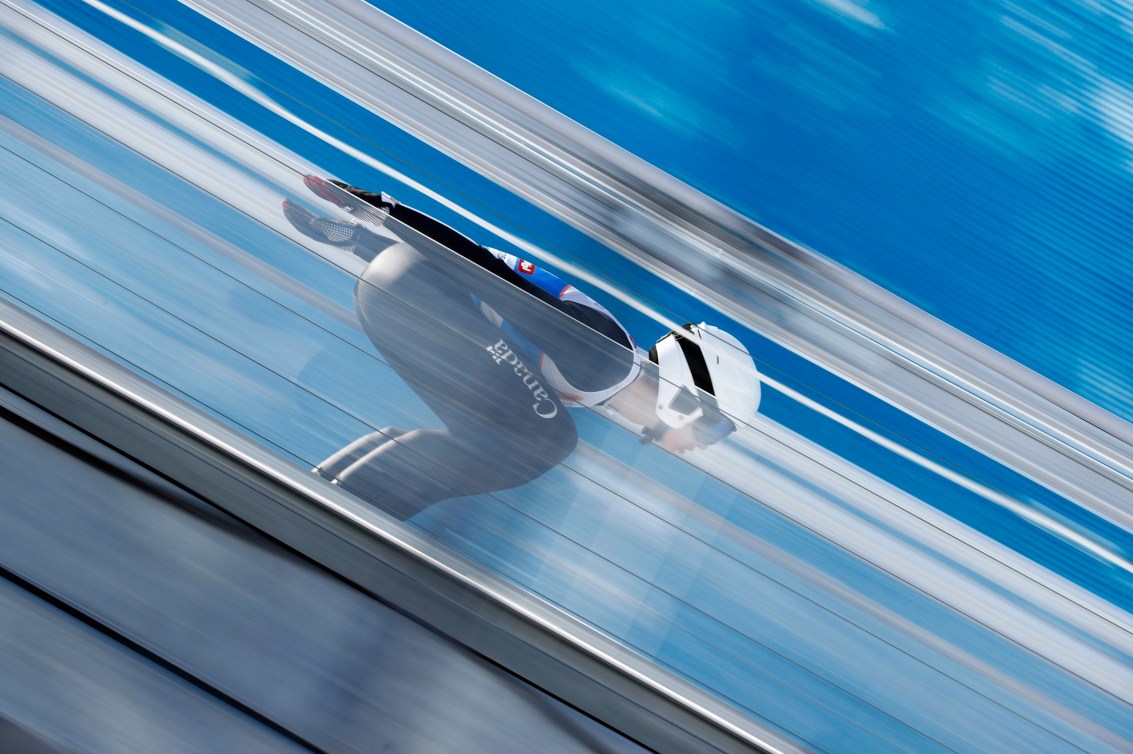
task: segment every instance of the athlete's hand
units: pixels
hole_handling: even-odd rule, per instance
[[[697,439],[694,433],[692,425],[677,429],[668,429],[661,437],[658,443],[665,450],[675,453],[682,453],[692,450],[704,449],[708,446]]]

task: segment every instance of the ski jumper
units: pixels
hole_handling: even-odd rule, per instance
[[[397,244],[376,253],[355,288],[355,306],[364,331],[388,362],[443,422],[443,429],[390,429],[362,437],[320,464],[320,473],[404,520],[440,500],[516,487],[533,480],[564,460],[577,445],[577,432],[565,405],[599,405],[637,378],[641,365],[629,334],[607,310],[584,293],[526,260],[482,246],[438,220],[399,203],[390,216],[442,246]],[[381,241],[367,230],[376,247]]]

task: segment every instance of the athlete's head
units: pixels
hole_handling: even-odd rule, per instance
[[[754,415],[759,406],[761,393],[758,371],[746,347],[732,335],[714,326],[690,323],[663,336],[649,351],[650,360],[657,365],[659,374],[656,406],[657,424],[646,429],[644,439],[660,441],[666,435],[673,435],[673,441],[664,445],[680,445],[679,449],[712,445],[735,431],[736,425],[731,416],[742,419]]]

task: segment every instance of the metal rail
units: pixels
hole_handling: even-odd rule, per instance
[[[0,384],[98,437],[127,455],[182,484],[246,522],[529,681],[646,746],[659,751],[773,753],[799,750],[789,740],[711,695],[646,660],[609,637],[436,544],[374,508],[320,480],[9,303],[0,300]]]

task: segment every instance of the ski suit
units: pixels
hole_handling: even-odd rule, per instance
[[[635,379],[641,366],[629,334],[606,309],[572,286],[526,260],[482,246],[430,216],[399,203],[390,215],[435,243],[396,244],[375,254],[355,288],[355,306],[364,331],[387,361],[443,422],[444,428],[404,430],[392,428],[364,436],[320,464],[319,473],[404,520],[440,500],[515,487],[531,481],[561,462],[577,445],[577,432],[565,405],[599,405]]]

